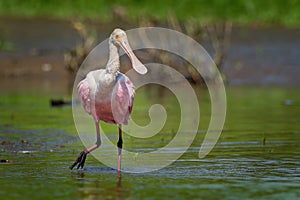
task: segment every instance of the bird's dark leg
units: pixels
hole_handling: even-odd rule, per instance
[[[122,137],[122,126],[120,123],[118,127],[119,129],[119,139],[117,144],[118,150],[118,174],[120,178],[121,175],[121,155],[123,142]]]
[[[74,163],[69,167],[72,170],[77,164],[77,169],[85,167],[84,166],[84,165],[86,158],[87,154],[99,147],[101,145],[100,130],[99,125],[99,121],[95,121],[96,131],[97,135],[96,135],[97,137],[96,144],[85,150],[80,153],[80,154]]]

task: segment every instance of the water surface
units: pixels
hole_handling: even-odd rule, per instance
[[[0,163],[0,196],[9,199],[167,199],[295,199],[300,198],[300,123],[300,101],[299,88],[273,87],[227,87],[228,109],[225,127],[220,139],[211,153],[203,159],[198,159],[198,153],[210,116],[210,105],[208,93],[203,87],[199,93],[199,98],[201,113],[201,120],[198,134],[189,150],[178,160],[171,165],[161,170],[143,174],[131,174],[123,173],[120,181],[115,170],[103,165],[89,154],[84,169],[71,171],[67,168],[84,148],[78,138],[72,119],[71,107],[51,108],[49,104],[50,94],[30,94],[23,92],[2,94],[0,101],[0,158],[11,161],[7,163]],[[148,89],[141,88],[137,92],[134,110],[132,118],[142,124],[148,124],[148,107],[154,103],[160,103],[171,108],[176,107],[177,103],[169,92],[156,88],[149,94]],[[178,124],[176,117],[180,115],[169,109],[172,115],[162,132],[150,139],[137,139],[124,135],[124,147],[135,151],[150,151],[166,144],[171,140]],[[104,126],[108,133],[112,135],[117,132],[117,126]]]

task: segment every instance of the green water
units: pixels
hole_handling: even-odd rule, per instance
[[[87,159],[85,169],[79,171],[67,169],[84,148],[78,138],[73,121],[71,107],[51,108],[49,104],[50,95],[21,92],[15,93],[7,92],[0,97],[0,159],[12,160],[10,163],[0,163],[0,199],[156,199],[300,199],[300,97],[299,88],[261,87],[227,87],[227,98],[228,102],[226,123],[221,137],[212,152],[202,160],[197,157],[204,135],[203,131],[207,129],[210,117],[210,108],[209,95],[205,89],[201,89],[199,96],[201,115],[201,120],[198,134],[189,150],[177,161],[171,165],[158,171],[142,174],[130,174],[124,173],[119,181],[116,171],[102,164],[90,155]],[[162,132],[150,139],[137,139],[124,135],[124,148],[157,148],[165,145],[171,140],[178,127],[180,113],[176,108],[179,104],[169,92],[156,89],[149,91],[142,89],[138,89],[132,118],[142,125],[149,123],[148,110],[150,105],[157,103],[168,106],[167,111],[171,114]],[[111,134],[117,132],[116,125],[102,126]]]

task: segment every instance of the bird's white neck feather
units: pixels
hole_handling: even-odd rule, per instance
[[[118,48],[111,42],[109,42],[109,58],[108,62],[106,66],[106,72],[107,74],[111,74],[114,77],[116,77],[118,70],[119,72],[120,64],[119,59]]]

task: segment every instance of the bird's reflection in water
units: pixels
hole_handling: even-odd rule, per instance
[[[114,170],[113,173],[103,173],[99,172],[99,177],[95,176],[95,173],[90,174],[90,173],[83,171],[79,171],[75,173],[74,174],[74,178],[76,178],[78,183],[78,195],[79,199],[114,199],[118,200],[125,199],[129,199],[130,197],[130,188],[125,186],[122,183],[122,177],[117,175]]]

